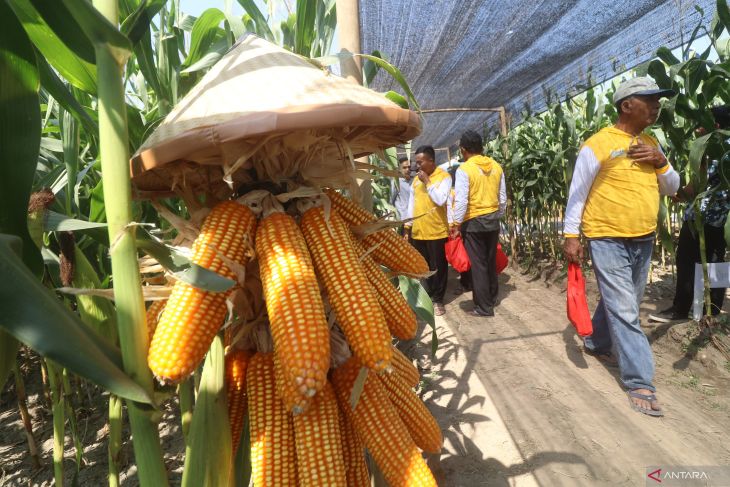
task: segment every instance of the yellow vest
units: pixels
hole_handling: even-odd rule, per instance
[[[656,171],[652,165],[636,163],[626,155],[630,145],[637,142],[635,137],[614,127],[606,127],[588,139],[583,145],[592,150],[600,165],[600,169],[591,187],[582,216],[582,232],[588,238],[609,237],[634,237],[646,235],[655,232],[659,207],[659,197],[657,173],[662,174],[668,170],[669,166]],[[658,142],[652,137],[646,134],[640,134],[641,142],[658,148]]]
[[[469,181],[469,190],[467,211],[464,217],[464,221],[480,216],[496,212],[499,208],[499,190],[503,172],[501,166],[491,158],[486,156],[478,155],[470,158],[458,168],[467,174]]]
[[[431,199],[428,193],[427,188],[418,178],[415,178],[412,186],[414,198],[414,207],[413,216],[425,215],[413,221],[412,234],[412,238],[419,240],[436,240],[448,237],[448,225],[446,204],[442,206],[437,206]],[[450,177],[448,173],[437,167],[429,177],[430,181],[429,187],[437,186],[445,179]]]

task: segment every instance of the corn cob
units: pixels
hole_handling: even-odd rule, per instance
[[[228,403],[228,414],[231,427],[232,447],[234,456],[239,445],[247,408],[246,388],[245,386],[246,370],[251,357],[250,352],[237,349],[228,353],[225,358],[225,367]]]
[[[146,318],[148,334],[148,344],[150,344],[154,335],[156,329],[162,312],[167,302],[166,298],[165,300],[159,300],[153,301],[151,305],[147,308],[146,313]]]
[[[391,334],[399,339],[408,340],[414,338],[417,330],[417,320],[415,314],[401,293],[390,281],[380,267],[369,255],[365,255],[366,251],[362,245],[354,236],[350,234],[352,244],[360,258],[362,266],[369,281],[375,292],[384,314],[386,322]]]
[[[312,255],[316,272],[323,282],[338,321],[354,353],[369,367],[378,371],[389,368],[391,354],[391,341],[383,313],[371,287],[366,278],[355,251],[350,242],[349,233],[343,221],[333,208],[329,216],[329,228],[325,220],[324,209],[320,207],[315,207],[305,211],[300,223],[306,241]]]
[[[274,353],[275,380],[277,389],[277,393],[282,400],[287,410],[295,415],[301,414],[307,410],[313,398],[300,392],[291,380],[289,375],[283,371],[280,360],[276,351]]]
[[[150,346],[148,361],[150,369],[160,380],[174,382],[184,379],[199,365],[209,348],[213,338],[225,319],[227,308],[225,302],[230,291],[217,293],[196,288],[182,281],[177,281],[174,286],[172,293],[162,314]],[[214,207],[206,219],[192,248],[192,262],[230,279],[236,279],[236,274],[218,256],[218,252],[236,263],[244,263],[247,240],[251,242],[256,224],[256,218],[249,208],[232,201],[225,201]]]
[[[249,420],[251,436],[251,463],[253,484],[257,487],[297,486],[296,450],[292,417],[285,409],[281,400],[275,391],[273,353],[257,353],[252,358],[247,369],[246,384],[249,408]]]
[[[394,231],[390,229],[385,229],[365,236],[362,240],[364,247],[368,249],[375,247],[371,254],[376,261],[395,272],[413,275],[421,275],[429,273],[429,266],[421,254]],[[325,192],[332,202],[332,206],[340,213],[343,219],[350,227],[374,222],[378,219],[372,214],[349,199],[332,190],[326,190]]]
[[[435,481],[419,450],[389,399],[383,385],[374,374],[369,373],[365,382],[361,396],[354,410],[350,407],[350,396],[361,365],[354,357],[333,371],[332,382],[341,408],[351,420],[360,436],[391,487],[410,486],[437,486]]]
[[[281,361],[281,371],[293,387],[282,388],[282,393],[290,391],[283,399],[287,407],[299,403],[324,387],[330,359],[329,329],[324,312],[324,308],[312,262],[306,243],[295,221],[291,216],[278,212],[266,217],[260,222],[256,239],[256,247],[265,299],[277,361]]]
[[[393,347],[393,358],[392,363],[393,369],[393,373],[399,376],[407,383],[409,387],[414,388],[420,383],[420,375],[417,368],[413,365],[412,361],[405,356],[402,352],[395,347]]]
[[[365,447],[353,424],[344,411],[338,407],[338,413],[342,443],[343,460],[344,460],[347,483],[348,487],[370,487],[371,483],[370,476],[365,459],[364,449]]]
[[[396,374],[382,374],[376,378],[381,381],[384,386],[388,396],[417,446],[428,453],[437,453],[441,450],[443,439],[440,427],[433,416],[421,400],[403,379]]]
[[[339,406],[331,385],[327,383],[323,389],[313,398],[311,408],[305,413],[293,417],[296,443],[298,477],[300,485],[316,487],[325,486],[347,486],[338,415]]]

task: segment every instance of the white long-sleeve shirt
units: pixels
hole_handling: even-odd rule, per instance
[[[395,179],[391,180],[391,204],[393,204],[397,213],[397,218],[401,220],[406,218],[410,196],[412,191],[411,182],[403,178],[398,178],[398,185],[396,185]]]
[[[453,214],[453,223],[457,224],[461,224],[467,211],[469,192],[469,179],[467,174],[460,168],[456,170],[455,187],[455,198]],[[506,209],[507,200],[505,176],[502,172],[500,183],[498,196],[499,212],[497,216],[502,217]]]
[[[442,206],[446,204],[449,196],[452,184],[451,181],[451,177],[446,177],[438,184],[432,184],[427,187],[428,195],[435,205]],[[415,193],[411,187],[411,190],[408,203],[407,218],[413,218],[414,216]],[[414,183],[416,181],[415,177],[413,181]]]
[[[564,235],[569,236],[575,236],[579,235],[583,211],[594,181],[599,172],[601,166],[592,149],[584,145],[577,157],[570,188],[564,221]],[[679,186],[680,177],[670,164],[668,170],[662,174],[657,174],[658,187],[661,195],[670,195],[675,194]]]

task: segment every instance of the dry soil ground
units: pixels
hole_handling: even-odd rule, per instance
[[[727,362],[710,348],[695,352],[684,336],[690,332],[690,324],[658,327],[649,326],[645,314],[665,304],[671,293],[671,276],[654,275],[643,309],[645,329],[654,348],[657,365],[656,386],[666,414],[662,419],[649,417],[631,410],[615,371],[581,352],[580,341],[565,317],[565,295],[559,284],[547,287],[541,279],[528,278],[510,269],[500,277],[500,303],[493,318],[474,318],[466,314],[472,307],[470,293],[451,297],[444,316],[436,319],[440,342],[438,353],[428,367],[429,333],[426,329],[418,342],[406,344],[427,368],[422,393],[445,433],[445,444],[441,456],[429,460],[442,485],[454,487],[525,485],[553,486],[646,485],[647,466],[700,465],[730,465],[730,373]],[[589,289],[596,287],[589,275]],[[687,357],[688,348],[696,357]],[[589,300],[595,303],[595,291]]]
[[[691,325],[645,327],[656,353],[658,394],[667,414],[663,419],[651,418],[632,411],[612,369],[581,353],[580,342],[565,318],[565,295],[560,284],[548,286],[540,279],[531,278],[511,269],[500,277],[500,304],[494,318],[476,319],[465,314],[471,307],[471,295],[449,295],[446,315],[436,320],[440,345],[435,359],[429,360],[430,330],[424,330],[419,340],[403,344],[425,370],[421,393],[444,430],[445,442],[442,454],[428,459],[442,486],[589,486],[644,485],[647,466],[688,465],[730,465],[730,371],[724,359],[710,348],[696,349],[687,337],[692,335]],[[34,469],[28,456],[24,431],[17,410],[13,386],[7,387],[0,397],[0,485],[52,485],[52,447],[50,414],[40,395],[37,361],[25,369],[30,405],[44,468]],[[78,484],[84,486],[106,485],[105,398],[91,393],[77,411],[84,440],[86,466],[79,471]],[[173,486],[180,482],[183,447],[175,405],[168,403],[161,430]],[[671,293],[671,277],[655,273],[647,291],[645,313],[665,304]],[[122,485],[137,485],[130,446],[126,443]],[[73,449],[68,437],[66,467],[69,484],[74,472]],[[591,301],[595,301],[595,285],[588,276]]]

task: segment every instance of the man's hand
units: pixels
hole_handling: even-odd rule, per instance
[[[423,170],[419,170],[417,174],[418,177],[424,185],[428,186],[429,183],[430,185],[430,179],[428,174],[426,174]]]
[[[584,250],[579,238],[573,237],[566,237],[563,246],[564,256],[568,262],[572,262],[577,264],[581,264],[584,254]]]
[[[452,239],[456,238],[461,235],[460,234],[460,225],[453,225],[449,230],[449,235]]]
[[[634,162],[642,164],[651,164],[655,168],[659,168],[664,166],[668,163],[666,159],[659,149],[647,144],[644,144],[639,137],[636,144],[631,145],[628,150],[627,154],[629,158],[633,159]]]

